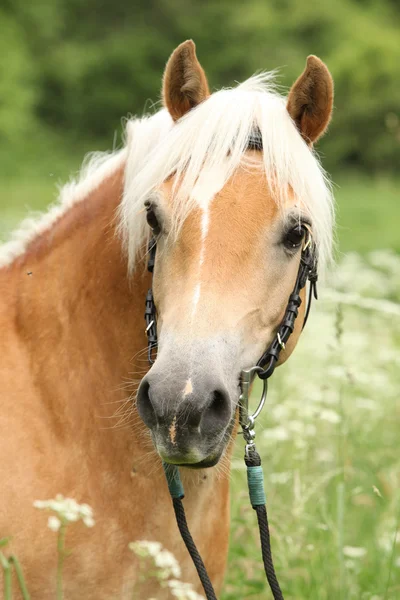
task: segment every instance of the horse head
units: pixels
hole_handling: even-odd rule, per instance
[[[240,371],[255,364],[273,338],[282,319],[298,273],[302,251],[310,234],[321,265],[330,254],[333,215],[331,194],[323,172],[313,152],[313,143],[325,132],[331,117],[333,97],[332,79],[326,66],[315,56],[308,57],[306,68],[284,99],[274,89],[270,74],[257,75],[236,88],[210,94],[205,74],[197,59],[193,42],[187,40],[174,51],[166,67],[163,84],[164,104],[171,118],[171,127],[150,154],[146,165],[131,184],[146,210],[147,222],[158,245],[152,284],[157,313],[158,347],[157,359],[140,384],[137,399],[138,413],[151,431],[155,446],[164,461],[194,467],[204,467],[216,464],[224,452],[234,430],[240,391]],[[291,355],[301,333],[305,306],[303,289],[303,300],[293,333],[280,356],[279,365]]]

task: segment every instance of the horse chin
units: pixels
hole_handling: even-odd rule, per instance
[[[211,449],[209,446],[205,452],[199,449],[180,452],[178,448],[168,444],[168,449],[164,444],[164,440],[157,440],[155,435],[152,431],[152,439],[157,452],[164,463],[191,469],[204,469],[213,467],[218,464],[228,447],[236,421],[236,416],[234,414],[226,430],[222,435],[218,444]]]
[[[184,467],[192,469],[201,469],[213,467],[218,463],[223,453],[223,449],[216,450],[203,458],[200,453],[187,453],[181,454],[177,453],[171,454],[161,450],[156,447],[158,453],[164,463],[170,464],[179,467]]]
[[[213,457],[210,457],[201,461],[197,463],[193,464],[178,465],[178,466],[185,467],[191,469],[204,469],[214,467],[219,461],[221,457],[222,453],[221,453]]]
[[[212,455],[198,462],[174,462],[176,461],[171,462],[170,460],[165,460],[162,456],[163,462],[170,464],[172,464],[178,467],[183,467],[191,469],[203,469],[210,468],[218,464],[222,454],[222,452],[215,455]]]

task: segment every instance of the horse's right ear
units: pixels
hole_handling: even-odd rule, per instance
[[[164,103],[175,122],[190,110],[196,106],[210,95],[206,76],[196,56],[195,45],[192,40],[189,40],[179,45],[171,55],[166,66],[164,74],[162,91]]]

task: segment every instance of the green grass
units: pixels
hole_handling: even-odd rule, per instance
[[[400,517],[399,391],[400,387],[399,360],[400,320],[379,309],[382,298],[400,302],[400,258],[390,254],[382,256],[385,267],[376,266],[376,258],[367,254],[374,249],[388,248],[400,253],[398,181],[380,177],[370,178],[340,173],[335,179],[337,184],[339,261],[342,253],[357,251],[367,258],[344,262],[339,269],[339,290],[344,295],[341,305],[322,299],[314,309],[310,322],[291,360],[277,371],[270,383],[267,405],[257,426],[257,443],[263,458],[273,550],[278,575],[286,600],[393,600],[400,597],[400,570],[399,545],[394,540]],[[243,445],[239,437],[232,469],[232,518],[229,566],[222,600],[256,600],[270,597],[262,570],[255,514],[249,505],[242,457]],[[56,197],[56,182],[65,181],[78,166],[81,158],[77,155],[60,157],[53,168],[50,155],[43,162],[39,157],[17,174],[12,173],[0,181],[0,238],[4,238],[28,210],[42,209]],[[347,303],[348,293],[376,297],[378,310],[368,311]]]
[[[39,134],[35,139],[27,139],[25,147],[16,149],[0,147],[0,162],[2,166],[0,180],[0,241],[5,241],[11,230],[17,226],[20,221],[30,213],[45,210],[47,206],[57,199],[59,186],[65,183],[78,172],[85,153],[93,149],[90,142],[81,143],[77,146],[56,138],[52,139],[47,135],[42,139]]]
[[[400,237],[399,233],[400,211],[400,180],[392,179],[384,176],[368,178],[366,176],[339,174],[335,180],[335,196],[337,200],[337,212],[338,228],[337,232],[340,252],[344,253],[350,250],[365,253],[375,248],[391,248],[400,253]]]

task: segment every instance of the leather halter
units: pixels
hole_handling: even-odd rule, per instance
[[[307,234],[306,241],[301,254],[300,263],[295,285],[288,302],[284,316],[271,344],[257,362],[257,374],[263,380],[268,379],[273,373],[279,358],[281,351],[285,349],[285,345],[293,331],[299,308],[302,302],[300,295],[301,291],[309,280],[309,294],[303,328],[306,324],[311,308],[312,297],[317,298],[317,259],[315,245],[309,227],[302,225]],[[157,349],[157,322],[156,309],[151,286],[147,293],[145,311],[146,332],[148,340],[148,358],[150,365],[154,364],[153,352]],[[156,238],[151,238],[148,247],[148,271],[153,274],[156,251]]]

